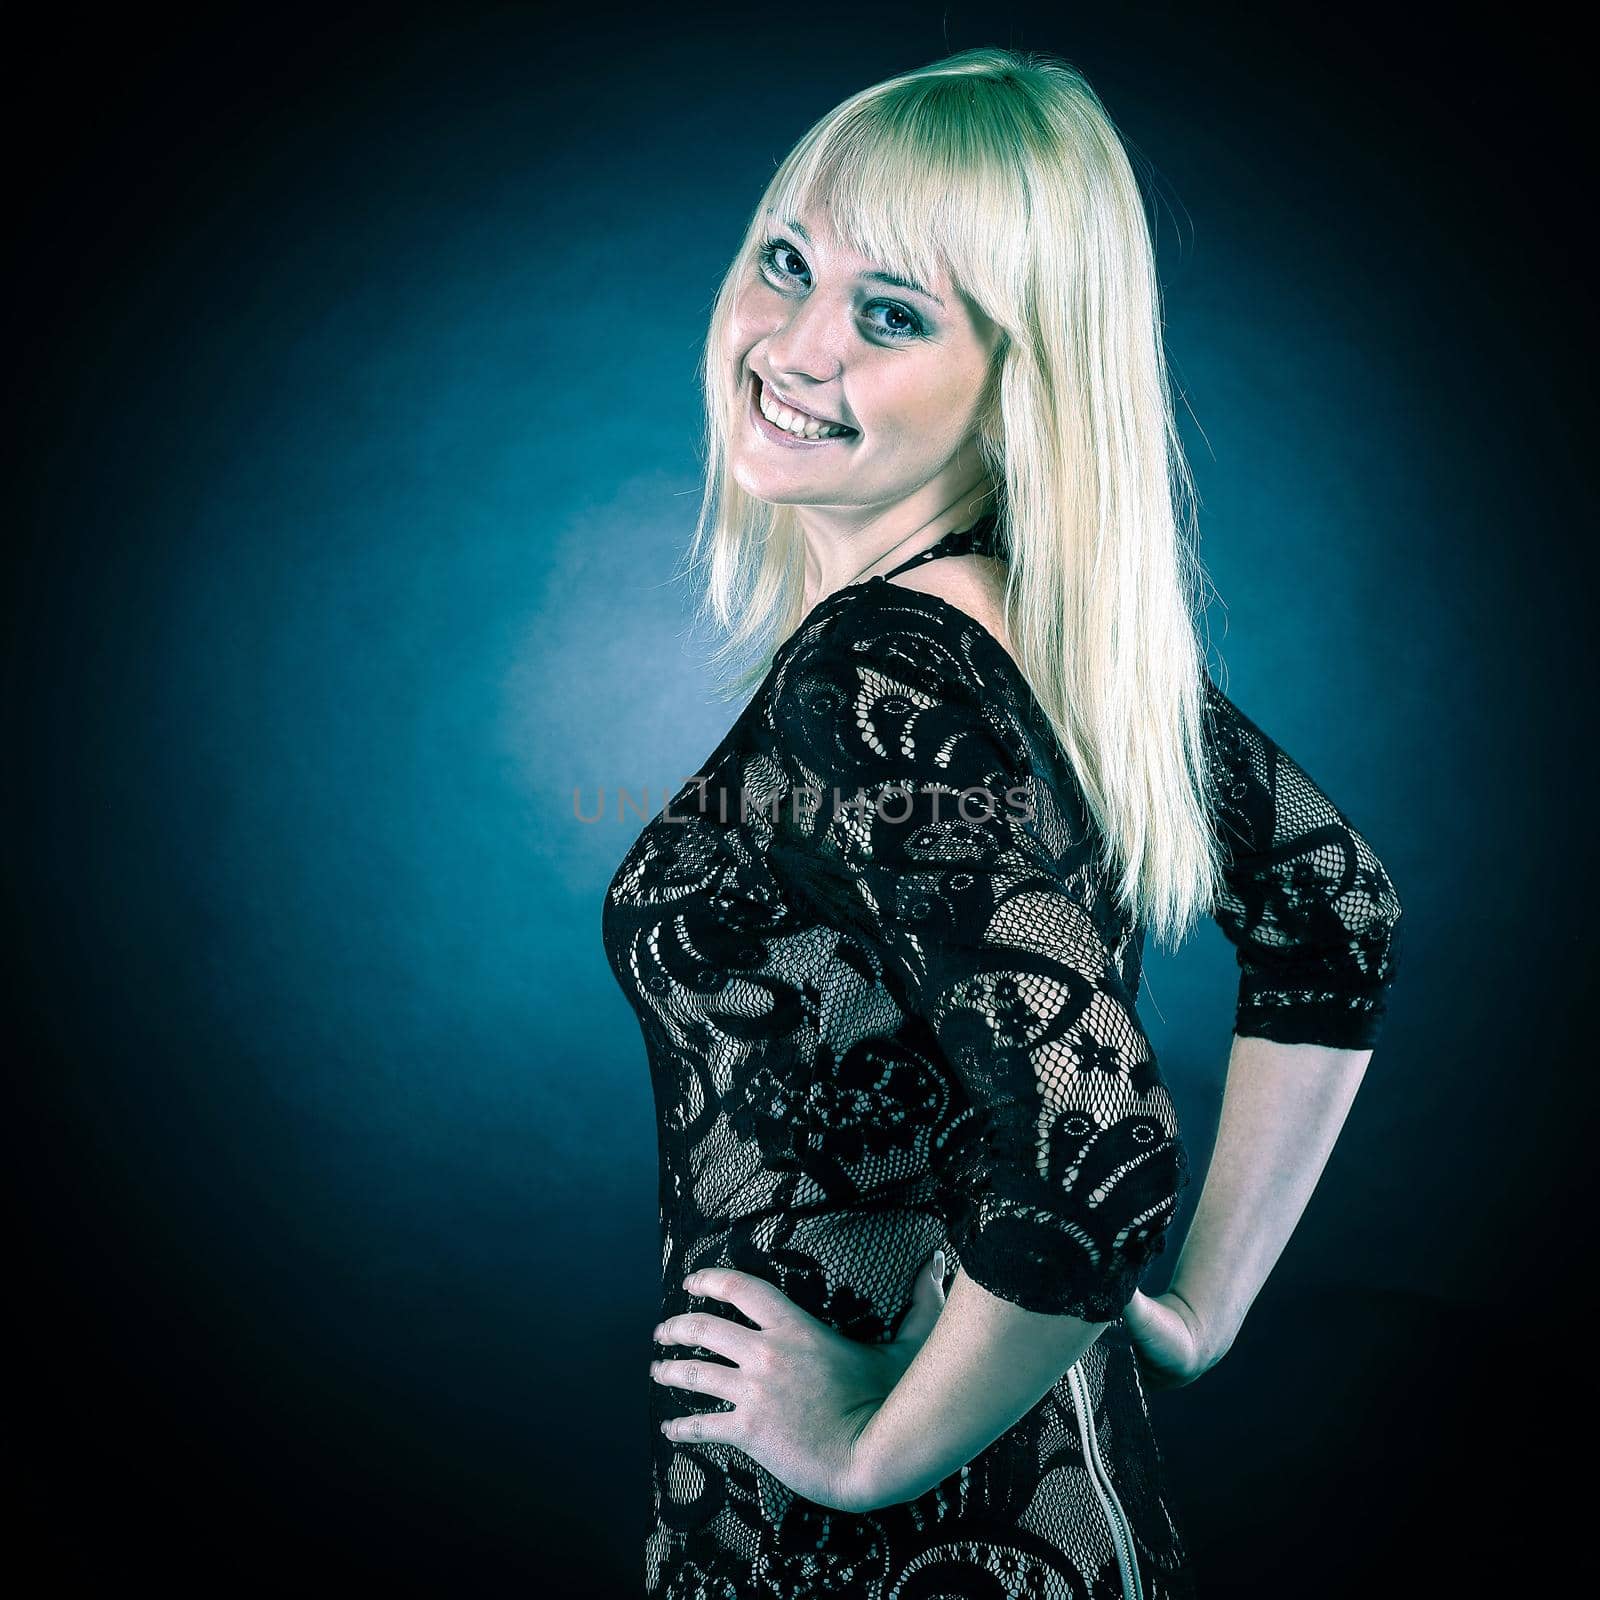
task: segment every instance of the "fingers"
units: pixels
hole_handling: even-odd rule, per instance
[[[666,1346],[692,1346],[727,1358],[742,1366],[748,1363],[760,1335],[759,1330],[747,1329],[713,1312],[681,1313],[666,1319],[654,1330],[654,1342]]]
[[[1162,1297],[1151,1297],[1137,1291],[1123,1310],[1123,1319],[1145,1387],[1154,1390],[1179,1388],[1193,1381],[1202,1369],[1197,1363],[1191,1330],[1182,1315]]]
[[[1124,1306],[1122,1314],[1124,1322],[1130,1332],[1145,1332],[1151,1327],[1152,1319],[1150,1312],[1151,1301],[1141,1291],[1135,1290],[1132,1299]]]
[[[918,1275],[913,1286],[913,1298],[916,1302],[928,1297],[937,1306],[943,1305],[944,1296],[945,1252],[941,1249],[935,1251],[929,1262]]]
[[[713,1362],[690,1359],[666,1359],[653,1361],[650,1365],[650,1373],[655,1381],[667,1386],[684,1389],[730,1401],[737,1401],[742,1375],[738,1368],[725,1367]]]
[[[767,1328],[798,1309],[777,1286],[752,1274],[730,1268],[713,1267],[699,1269],[684,1278],[684,1288],[691,1294],[732,1304],[759,1328]]]
[[[1136,1339],[1172,1341],[1186,1337],[1187,1329],[1174,1311],[1160,1300],[1136,1290],[1133,1297],[1124,1308],[1122,1315],[1126,1328]]]
[[[944,1252],[940,1249],[916,1276],[913,1284],[911,1302],[898,1328],[896,1339],[920,1341],[926,1337],[944,1308],[946,1296],[943,1284]]]
[[[706,1443],[739,1444],[736,1423],[730,1421],[738,1416],[738,1412],[721,1412],[680,1417],[666,1420],[660,1426],[660,1431],[669,1439],[689,1444]]]

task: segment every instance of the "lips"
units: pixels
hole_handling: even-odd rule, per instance
[[[854,437],[858,431],[843,423],[808,411],[780,399],[766,388],[765,382],[761,375],[753,372],[754,398],[758,411],[764,390],[775,406],[815,421],[820,425],[831,426],[845,430],[844,437]]]

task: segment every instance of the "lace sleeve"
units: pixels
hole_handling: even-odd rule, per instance
[[[1040,773],[992,638],[928,605],[883,603],[848,613],[823,642],[792,659],[773,707],[777,745],[796,797],[820,803],[787,807],[777,853],[840,924],[853,926],[906,1011],[927,1029],[958,1085],[958,1111],[934,1153],[951,1206],[951,1244],[967,1273],[990,1292],[1030,1310],[1112,1321],[1131,1298],[1146,1262],[1161,1249],[1188,1171],[1173,1108],[1112,950],[1119,931],[1094,901],[1091,840],[1056,782]]]
[[[1396,966],[1400,905],[1391,879],[1365,839],[1302,769],[1207,678],[1208,751],[1215,783],[1226,887],[1211,913],[1236,950],[1241,974],[1235,1020],[1235,1034],[1291,1043],[1304,1042],[1351,1049],[1371,1048],[1377,1040]]]

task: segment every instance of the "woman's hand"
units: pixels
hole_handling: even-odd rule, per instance
[[[1136,1290],[1122,1316],[1147,1386],[1156,1390],[1176,1388],[1191,1383],[1219,1360],[1227,1348],[1214,1349],[1209,1342],[1201,1316],[1180,1294],[1170,1291],[1152,1298]]]
[[[752,1329],[710,1313],[685,1313],[667,1318],[654,1331],[659,1344],[698,1346],[737,1363],[732,1367],[705,1361],[670,1359],[651,1362],[651,1376],[662,1384],[732,1401],[735,1409],[670,1419],[661,1426],[667,1437],[689,1443],[721,1442],[738,1446],[793,1491],[827,1508],[849,1511],[868,1509],[871,1493],[862,1481],[854,1446],[864,1427],[899,1380],[930,1331],[944,1303],[942,1250],[917,1275],[912,1301],[893,1342],[872,1345],[850,1339],[801,1309],[769,1281],[735,1269],[705,1268],[683,1280],[689,1292],[731,1304],[757,1325]]]

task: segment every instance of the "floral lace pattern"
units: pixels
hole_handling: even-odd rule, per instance
[[[1376,1044],[1398,958],[1400,903],[1388,874],[1361,834],[1298,765],[1207,679],[1208,754],[1222,840],[1229,864],[1213,917],[1236,948],[1241,974],[1235,1032],[1241,1036],[1363,1050]]]
[[[1072,774],[1013,660],[981,625],[942,599],[878,579],[830,595],[780,649],[763,684],[700,772],[641,833],[612,878],[603,909],[604,948],[642,1029],[658,1114],[664,1317],[692,1309],[743,1320],[733,1307],[687,1294],[681,1279],[698,1266],[731,1266],[770,1280],[803,1309],[859,1341],[892,1339],[918,1270],[938,1245],[988,1291],[1029,1309],[1111,1323],[1081,1363],[1106,1466],[1129,1520],[1147,1596],[1190,1593],[1185,1547],[1163,1496],[1160,1461],[1121,1312],[1166,1235],[1189,1171],[1172,1103],[1136,1011],[1143,934],[1121,915],[1095,862],[1093,827]],[[958,1473],[914,1501],[853,1517],[802,1500],[735,1447],[666,1440],[657,1422],[730,1403],[650,1382],[654,1526],[646,1547],[646,1593],[670,1597],[843,1594],[878,1600],[913,1594],[1120,1595],[1116,1552],[1080,1442],[1075,1400],[1065,1378],[1026,1416]],[[1398,899],[1370,847],[1309,778],[1207,680],[1208,748],[1229,872],[1214,918],[1239,952],[1239,1032],[1357,1049],[1375,1041],[1394,961]],[[992,518],[922,557],[994,548]]]

